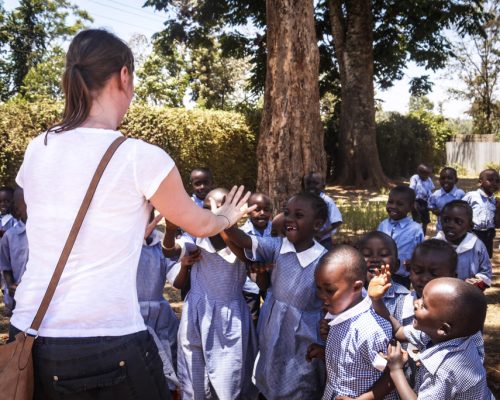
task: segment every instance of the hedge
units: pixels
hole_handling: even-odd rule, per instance
[[[139,104],[131,107],[120,129],[127,136],[141,139],[159,146],[166,150],[175,161],[185,182],[189,180],[189,172],[193,167],[205,166],[211,169],[217,185],[228,187],[234,184],[244,184],[250,189],[254,188],[256,176],[256,160],[255,156],[256,142],[255,136],[242,114],[222,111],[155,108]],[[42,132],[59,118],[63,106],[59,103],[11,101],[0,105],[0,180],[0,185],[13,185],[15,176],[21,163],[25,149],[31,138]]]

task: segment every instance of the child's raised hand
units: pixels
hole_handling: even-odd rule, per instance
[[[322,346],[316,343],[310,344],[307,350],[306,359],[309,362],[316,358],[323,360],[325,359],[325,347]]]
[[[326,341],[327,339],[330,328],[329,322],[331,321],[327,319],[322,319],[320,322],[319,326],[319,330],[320,336],[322,339]]]
[[[399,342],[394,339],[389,343],[387,354],[387,365],[390,370],[401,369],[402,370],[408,359],[408,353],[402,350]]]
[[[181,268],[186,267],[192,266],[193,264],[201,259],[201,252],[200,248],[197,248],[197,249],[185,255],[181,258]]]
[[[158,214],[147,226],[145,231],[144,238],[145,239],[147,239],[151,234],[163,217],[161,214]]]
[[[368,287],[368,293],[369,297],[373,300],[378,300],[384,297],[385,294],[391,285],[391,280],[390,265],[383,265],[380,270],[375,270],[375,276],[371,280]]]
[[[244,186],[237,188],[235,185],[227,195],[226,195],[224,203],[218,208],[214,199],[210,197],[211,209],[216,216],[221,216],[227,219],[228,223],[227,229],[237,223],[240,218],[257,208],[256,204],[250,207],[247,206],[247,201],[251,194],[250,190],[243,196]]]

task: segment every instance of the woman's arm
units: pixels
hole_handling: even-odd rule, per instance
[[[157,190],[150,200],[154,207],[167,219],[187,232],[196,237],[208,237],[216,234],[236,223],[244,214],[253,210],[257,206],[255,205],[249,208],[246,207],[246,202],[251,193],[247,192],[243,197],[244,186],[240,186],[239,188],[233,187],[227,196],[224,204],[217,209],[212,202],[212,212],[203,209],[194,204],[185,190],[179,173],[177,167],[174,167],[162,182]]]

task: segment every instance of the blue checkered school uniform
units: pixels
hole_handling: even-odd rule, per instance
[[[484,359],[484,341],[481,351],[478,343],[481,336],[480,331],[469,337],[456,338],[436,344],[432,344],[427,336],[411,327],[405,327],[405,335],[421,348],[418,359],[420,365],[417,371],[415,388],[419,399],[440,399],[489,400],[494,398],[486,385],[486,373],[483,365]]]
[[[492,265],[486,248],[483,242],[474,234],[469,232],[458,246],[451,243],[458,255],[457,268],[457,278],[464,280],[470,278],[476,277],[480,279],[490,287],[492,283]],[[446,237],[442,231],[439,231],[435,238],[446,241]]]
[[[473,229],[476,230],[482,231],[495,228],[494,219],[496,207],[496,200],[494,195],[488,197],[482,189],[477,190],[466,193],[462,200],[466,201],[472,208],[473,212]]]
[[[5,232],[7,231],[14,226],[15,226],[18,221],[10,214],[3,214],[5,215],[0,215],[0,230]]]
[[[272,223],[273,222],[269,221],[266,227],[263,232],[262,232],[255,228],[253,224],[249,218],[243,225],[240,229],[249,235],[260,237],[271,237]],[[245,283],[243,287],[243,291],[259,295],[260,291],[258,285],[247,276]]]
[[[371,306],[371,300],[367,297],[355,306],[338,315],[329,323],[330,327],[326,345],[325,360],[327,371],[327,381],[322,400],[329,400],[334,399],[338,396],[357,397],[369,391],[382,375],[385,367],[385,361],[378,352],[386,353],[389,341],[392,336],[391,324],[376,313]],[[384,399],[397,399],[397,395],[393,392]]]
[[[400,276],[408,277],[409,273],[406,269],[405,262],[410,260],[416,246],[424,240],[423,232],[421,226],[409,217],[406,217],[396,221],[389,218],[387,218],[380,223],[377,230],[387,234],[396,242],[398,253],[398,257],[400,261],[400,266],[396,274]]]
[[[205,207],[204,206],[204,200],[200,199],[194,194],[192,194],[191,198],[195,203],[195,204],[201,208]]]
[[[15,283],[19,284],[26,269],[26,265],[28,260],[28,256],[29,250],[25,224],[21,221],[17,221],[17,223],[6,232],[0,241],[0,271],[11,271]],[[8,292],[8,288],[4,287],[4,301],[5,305],[8,309],[12,309],[14,303]]]
[[[465,196],[465,192],[455,186],[447,193],[443,188],[437,190],[433,192],[429,198],[428,203],[428,208],[433,210],[437,209],[440,214],[445,205],[452,201],[457,200],[461,200]],[[436,228],[438,231],[442,229],[441,225],[440,216],[438,216]]]
[[[391,285],[385,294],[382,300],[391,315],[398,320],[399,323],[404,326],[412,323],[414,314],[413,297],[411,294],[410,290],[396,282],[392,281]]]
[[[191,288],[184,302],[178,337],[178,373],[183,399],[254,399],[257,395],[256,387],[251,382],[252,370],[256,352],[256,339],[248,307],[243,297],[242,290],[246,275],[246,267],[227,247],[218,251],[214,248],[209,238],[198,238],[194,242],[185,237],[182,242],[185,252],[194,251],[198,246],[201,250],[201,259],[191,267]]]
[[[321,192],[319,196],[324,200],[327,205],[328,209],[328,216],[326,221],[322,228],[322,230],[328,229],[333,224],[337,222],[342,222],[342,216],[334,200],[325,193]],[[331,232],[324,235],[320,238],[320,241],[330,238],[332,234],[336,233],[336,229]]]
[[[324,366],[318,359],[309,363],[305,361],[308,346],[313,343],[320,343],[319,324],[322,314],[321,308],[322,302],[316,295],[314,275],[319,259],[326,251],[317,241],[307,250],[297,253],[293,244],[285,238],[260,238],[251,236],[253,245],[251,258],[274,264],[271,274],[272,291],[267,294],[258,322],[259,346],[259,354],[255,369],[255,379],[258,389],[268,400],[281,399],[311,399],[320,397],[324,387]]]
[[[164,373],[170,388],[175,389],[179,384],[175,371],[177,356],[177,337],[179,321],[175,313],[163,295],[163,291],[169,271],[174,267],[176,260],[164,257],[161,246],[162,236],[156,229],[143,244],[140,256],[137,273],[137,291],[140,311],[147,327],[156,342],[164,368]]]
[[[419,199],[427,201],[431,195],[435,187],[430,177],[423,181],[417,173],[410,178],[410,182],[409,187],[414,190],[416,195],[416,199]]]

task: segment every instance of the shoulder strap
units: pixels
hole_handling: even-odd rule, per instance
[[[117,148],[128,138],[121,136],[113,141],[103,156],[94,174],[81,205],[61,254],[45,294],[42,300],[41,304],[27,333],[32,336],[36,336],[39,328],[45,315],[51,301],[70,254],[82,224],[102,175]]]

